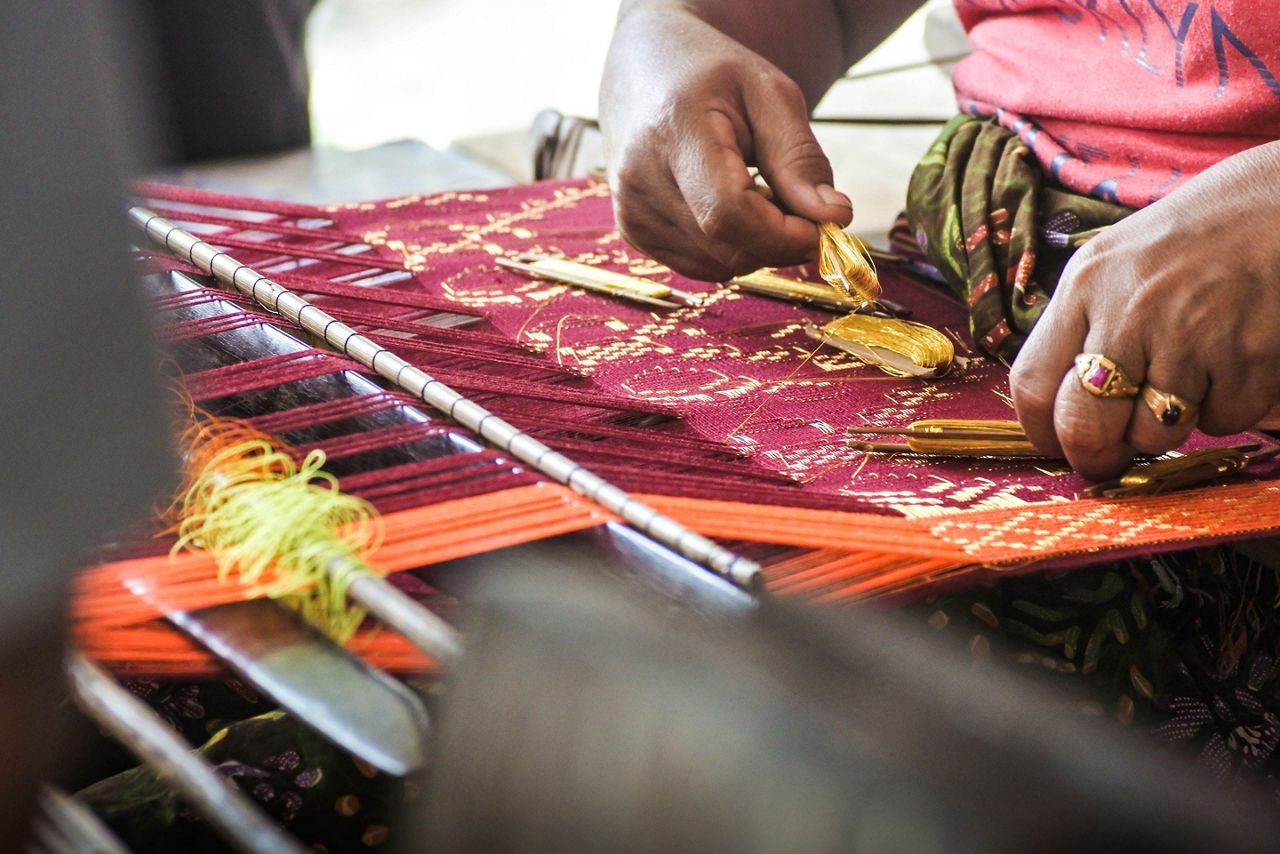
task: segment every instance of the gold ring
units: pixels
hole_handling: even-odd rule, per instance
[[[1160,390],[1148,384],[1141,389],[1141,397],[1156,418],[1162,425],[1171,427],[1181,424],[1192,416],[1198,408],[1197,404],[1191,403],[1178,395]]]
[[[1074,358],[1076,373],[1085,390],[1098,397],[1133,397],[1138,395],[1140,390],[1138,386],[1131,382],[1117,364],[1101,354],[1081,353]]]

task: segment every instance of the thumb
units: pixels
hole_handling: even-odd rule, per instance
[[[842,226],[849,225],[853,216],[852,203],[846,195],[834,189],[832,168],[812,130],[802,96],[797,91],[793,97],[768,98],[771,103],[760,105],[762,109],[753,109],[754,104],[748,104],[757,167],[781,204],[788,212],[815,222],[833,221]]]

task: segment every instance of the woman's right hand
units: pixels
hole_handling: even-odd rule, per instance
[[[818,245],[817,222],[834,221],[845,226],[853,219],[850,200],[832,187],[832,168],[811,130],[805,96],[800,86],[777,66],[684,8],[637,4],[623,12],[610,49],[601,90],[600,118],[617,223],[626,241],[684,276],[717,282],[765,266],[783,266],[813,259]],[[773,201],[758,190],[748,167],[754,165],[773,191]]]

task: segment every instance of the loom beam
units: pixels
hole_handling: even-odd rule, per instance
[[[748,589],[759,589],[763,583],[760,566],[731,552],[664,515],[515,427],[336,319],[313,304],[158,215],[140,206],[129,211],[130,221],[161,246],[299,326],[334,349],[347,355],[529,465],[620,517],[671,549]]]

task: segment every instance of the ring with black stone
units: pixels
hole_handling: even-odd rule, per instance
[[[1141,397],[1154,416],[1162,425],[1170,427],[1176,426],[1188,420],[1197,410],[1198,406],[1173,393],[1166,392],[1148,384],[1143,386],[1141,390]]]

